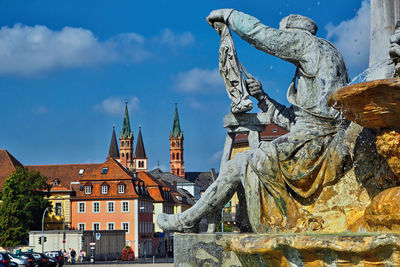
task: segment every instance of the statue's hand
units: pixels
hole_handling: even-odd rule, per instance
[[[228,20],[231,13],[232,13],[233,9],[216,9],[218,10],[213,10],[206,19],[209,25],[210,24],[212,27],[215,22],[221,22],[225,24],[228,24]]]
[[[262,88],[262,84],[257,79],[253,78],[250,78],[246,79],[246,84],[250,95],[257,99],[259,101],[262,99],[265,94]]]

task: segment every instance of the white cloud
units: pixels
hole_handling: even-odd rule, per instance
[[[38,106],[40,107],[36,107],[34,110],[35,113],[38,114],[43,114],[48,112],[48,108],[45,106]]]
[[[137,62],[142,60],[150,55],[143,47],[144,37],[135,33],[120,34],[108,40],[101,41],[89,30],[81,28],[65,27],[59,31],[51,30],[45,26],[37,25],[32,27],[20,24],[17,24],[12,27],[4,26],[0,28],[0,74],[6,74],[29,75],[57,69],[92,66],[120,61],[131,60]]]
[[[219,73],[219,69],[210,69],[212,70],[206,69],[194,68],[188,71],[179,73],[176,77],[176,85],[179,90],[180,91],[188,93],[197,92],[208,92],[219,91],[224,92],[225,86],[222,78]]]
[[[354,18],[346,21],[342,21],[339,25],[336,26],[330,23],[325,27],[327,31],[327,39],[330,39],[343,55],[346,63],[348,67],[357,71],[360,71],[368,67],[370,39],[370,6],[369,1],[363,0],[360,8]]]
[[[101,102],[100,104],[94,106],[93,109],[99,111],[114,115],[119,115],[123,114],[125,106],[125,103],[127,100],[128,104],[128,109],[131,110],[138,110],[139,108],[139,99],[136,97],[132,97],[128,100],[125,99],[121,97],[109,97]]]
[[[185,32],[181,34],[177,34],[167,28],[163,30],[160,34],[154,37],[154,41],[171,46],[172,47],[183,47],[191,44],[194,43],[195,39],[192,33],[188,32]]]
[[[223,150],[221,150],[216,152],[215,152],[208,161],[210,164],[213,163],[219,163],[221,160],[223,152]]]

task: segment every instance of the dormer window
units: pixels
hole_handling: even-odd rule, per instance
[[[108,167],[105,167],[101,169],[101,174],[107,174],[108,172]]]
[[[58,179],[54,179],[53,182],[53,186],[58,186],[59,184],[59,180]]]
[[[124,184],[120,184],[119,186],[118,184],[118,193],[123,194],[125,191],[125,185]]]
[[[85,194],[91,194],[92,190],[92,187],[88,185],[84,187]]]
[[[273,130],[273,133],[275,133],[277,132],[277,128],[273,128],[272,132]]]
[[[102,184],[101,189],[102,194],[108,194],[108,185],[103,185]]]
[[[79,175],[83,175],[84,171],[84,169],[80,169],[78,173]]]

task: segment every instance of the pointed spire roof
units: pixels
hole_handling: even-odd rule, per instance
[[[113,125],[113,131],[110,144],[109,152],[108,156],[115,159],[119,159],[120,155],[119,156],[119,151],[116,137],[115,130],[115,125]]]
[[[124,115],[122,131],[120,134],[120,139],[132,138],[133,136],[133,134],[130,127],[130,123],[128,110],[127,101],[125,104],[125,111]]]
[[[138,158],[147,158],[146,154],[142,137],[141,128],[141,126],[139,126],[139,131],[137,139],[137,141],[135,153],[135,157]]]
[[[181,131],[178,112],[177,105],[177,103],[175,103],[175,113],[174,117],[173,126],[171,133],[170,132],[170,137],[179,138],[181,138],[183,136],[183,132]]]

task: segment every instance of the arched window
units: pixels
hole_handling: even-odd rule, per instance
[[[176,175],[179,175],[179,168],[177,168],[177,172]]]
[[[129,155],[130,157],[129,153],[126,153],[126,157],[128,161],[129,159]]]
[[[175,160],[175,155],[176,154],[172,153],[172,159]]]
[[[172,145],[172,147],[175,147],[175,142],[173,140]]]
[[[122,153],[122,157],[124,157],[124,153]]]
[[[177,154],[176,152],[176,159],[179,160],[180,159],[179,155],[179,151]]]
[[[176,144],[177,147],[179,147],[179,141],[177,141]]]

